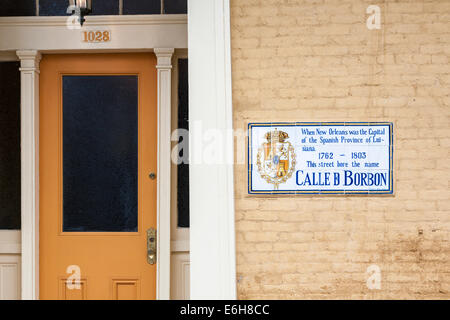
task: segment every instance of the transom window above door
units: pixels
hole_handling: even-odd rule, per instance
[[[150,14],[187,14],[187,0],[92,0],[92,13],[89,15],[123,15]],[[69,0],[27,0],[23,1],[11,0],[1,0],[0,12],[0,16],[63,16],[68,15],[67,10],[69,4]]]

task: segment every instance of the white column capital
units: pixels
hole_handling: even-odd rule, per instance
[[[15,52],[21,63],[20,71],[32,71],[39,72],[39,64],[42,57],[40,52],[36,50],[19,50]]]
[[[172,67],[172,57],[174,52],[174,48],[156,48],[155,47],[154,52],[157,58],[157,69],[171,69]]]

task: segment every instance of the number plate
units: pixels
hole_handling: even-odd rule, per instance
[[[107,42],[111,41],[111,31],[106,29],[93,29],[91,30],[83,30],[81,33],[81,38],[82,42],[87,43],[98,43]]]

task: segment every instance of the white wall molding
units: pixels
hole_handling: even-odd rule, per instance
[[[172,280],[178,284],[172,287],[171,293],[172,299],[181,300],[190,300],[190,258],[188,252],[179,252],[173,254],[171,258],[172,263],[171,267],[172,273]]]
[[[170,209],[171,201],[170,197],[171,191],[171,97],[172,93],[171,90],[172,56],[174,52],[174,48],[155,48],[154,52],[157,58],[158,86],[157,90],[158,94],[158,164],[157,179],[158,183],[157,198],[158,225],[157,230],[157,243],[158,247],[157,256],[158,265],[157,272],[157,298],[164,300],[170,299],[170,266],[171,254],[170,247],[171,213]]]
[[[0,300],[18,300],[21,298],[20,291],[20,284],[21,280],[20,273],[20,256],[17,254],[4,255],[0,254]]]
[[[90,15],[86,16],[86,21],[83,27],[112,25],[151,25],[174,24],[178,24],[187,25],[187,15],[179,14],[165,14],[163,15],[116,15],[94,16]],[[66,23],[68,16],[29,16],[27,17],[0,17],[0,26],[35,26],[39,27],[58,26],[66,26]]]
[[[17,51],[17,55],[20,60],[21,65],[20,69],[21,75],[21,214],[22,268],[21,272],[22,278],[22,300],[38,299],[39,295],[38,289],[39,275],[39,64],[41,57],[40,53],[35,50],[25,50],[21,51]]]
[[[0,32],[1,36],[0,51],[13,50],[26,50],[30,48],[44,52],[75,50],[141,50],[157,48],[187,48],[187,22],[186,15],[131,15],[127,16],[88,16],[82,29],[71,29],[66,26],[67,17],[0,17]],[[111,40],[103,43],[87,43],[82,41],[82,32],[95,29],[109,29],[111,34]]]
[[[21,252],[21,234],[20,230],[0,230],[0,255],[3,254],[20,254]]]
[[[0,62],[17,61],[18,61],[18,59],[17,55],[15,51],[0,51]]]
[[[230,23],[229,0],[196,0],[188,2],[189,66],[189,116],[191,125],[198,122],[201,126],[190,125],[190,213],[191,295],[191,299],[236,299],[234,208],[233,158],[234,152],[232,132],[231,64],[230,49]],[[203,155],[206,146],[211,149],[211,145],[204,144],[196,137],[203,137],[203,129],[220,130],[228,142],[217,146],[224,155],[223,164],[193,164],[193,155]]]
[[[190,251],[189,240],[172,240],[171,243],[171,251],[172,253],[179,252],[188,252]]]

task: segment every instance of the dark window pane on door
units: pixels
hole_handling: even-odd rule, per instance
[[[20,83],[19,62],[2,62],[0,65],[0,147],[0,229],[9,229],[16,230],[21,228],[21,177],[20,130]]]
[[[178,227],[189,227],[189,163],[183,163],[178,165],[177,180],[178,190],[177,188],[178,210]],[[178,127],[188,130],[189,128],[188,105],[188,59],[178,59],[178,66],[179,77],[178,86]],[[181,137],[178,143],[182,142],[183,146],[183,150],[179,152],[181,157],[187,160],[189,156],[188,141],[183,141]]]
[[[164,13],[167,14],[187,14],[187,0],[164,0]]]
[[[138,228],[138,108],[138,76],[63,76],[63,231],[68,232],[82,231],[87,232],[136,232]]]
[[[36,2],[33,0],[0,0],[0,16],[36,16]]]
[[[128,15],[139,14],[160,14],[161,12],[161,1],[159,0],[123,0],[123,14],[125,15],[130,14]]]

